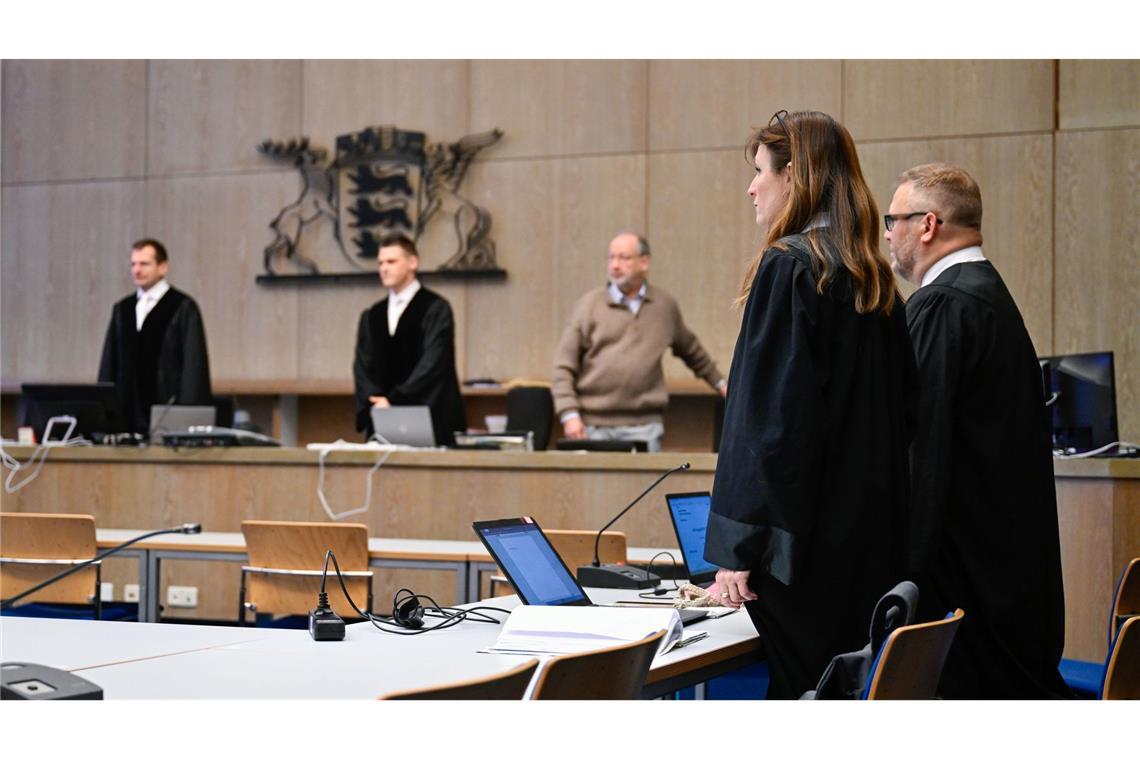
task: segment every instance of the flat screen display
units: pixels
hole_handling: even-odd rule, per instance
[[[1041,361],[1046,400],[1051,408],[1053,449],[1067,454],[1081,453],[1096,449],[1118,441],[1113,352],[1102,352],[1049,357],[1043,357]]]
[[[714,581],[718,567],[704,559],[705,538],[711,503],[710,493],[703,493],[667,494],[666,499],[690,581],[695,584]]]
[[[590,604],[588,599],[536,523],[527,518],[474,524],[475,530],[526,604],[549,606]]]

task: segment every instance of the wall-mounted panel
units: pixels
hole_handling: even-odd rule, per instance
[[[1140,435],[1140,225],[1135,203],[1140,194],[1140,129],[1066,133],[1057,134],[1055,350],[1058,354],[1114,350],[1119,431],[1121,439],[1136,442]]]
[[[764,241],[755,223],[755,213],[746,190],[753,174],[738,148],[714,151],[658,154],[650,157],[648,186],[652,189],[649,208],[649,235],[655,249],[650,273],[653,280],[676,296],[687,324],[696,334],[727,376],[742,312],[733,305],[747,266]],[[695,377],[681,361],[669,357],[665,362],[667,379],[692,381]]]
[[[1140,60],[1083,60],[1059,62],[1059,82],[1058,105],[1060,129],[1097,128],[1140,126]]]
[[[2,62],[3,117],[2,132],[3,176],[4,183],[100,178],[138,177],[143,174],[146,148],[145,135],[146,61],[64,61],[38,60]]]
[[[649,146],[652,151],[717,147],[743,147],[752,129],[766,125],[777,110],[821,110],[841,120],[841,61],[706,61],[666,60],[651,62],[649,74]]]
[[[844,63],[845,123],[856,140],[907,139],[1052,130],[1053,126],[1054,102],[1054,63],[1047,60],[1025,61],[1008,60],[985,61],[947,60],[897,61],[871,61],[851,60]]]
[[[425,131],[430,142],[453,141],[468,133],[467,63],[463,61],[347,61],[323,60],[303,62],[303,106],[302,133],[312,138],[315,145],[335,150],[335,136],[378,125],[394,125],[404,129]]]
[[[496,240],[500,265],[509,272],[506,282],[471,283],[468,287],[467,371],[469,377],[549,379],[557,341],[574,302],[586,290],[606,282],[605,248],[614,233],[627,229],[641,230],[644,223],[644,159],[640,155],[527,161],[484,162],[472,168],[471,195],[488,207],[494,217],[493,235]]]
[[[0,372],[6,381],[25,380],[95,382],[103,341],[114,302],[133,292],[129,260],[131,243],[145,233],[142,180],[113,182],[5,187],[2,194],[3,225],[0,276],[2,283],[2,346]]]
[[[213,382],[262,379],[292,381],[297,375],[297,291],[287,287],[256,286],[255,277],[262,272],[262,250],[268,239],[267,223],[296,193],[296,180],[289,172],[242,175],[148,180],[149,212],[148,231],[167,245],[171,259],[169,278],[171,284],[189,293],[200,305],[205,323]]]
[[[501,144],[495,147],[493,157],[538,157],[580,154],[641,151],[645,149],[647,63],[643,61],[471,61],[471,129],[476,132],[500,126],[506,134]]]
[[[269,161],[256,152],[256,146],[265,139],[284,140],[295,138],[300,132],[301,62],[253,60],[229,61],[176,61],[151,61],[148,85],[148,172],[151,176],[190,172],[232,172],[266,167]]]
[[[879,208],[880,215],[885,214],[895,189],[898,175],[914,165],[936,161],[947,162],[964,168],[980,185],[984,209],[983,222],[984,252],[997,268],[1020,309],[1037,352],[1046,355],[1053,345],[1052,326],[1052,177],[1052,135],[1025,135],[1004,137],[869,144],[858,146],[862,166]],[[887,242],[882,237],[880,248],[889,257]],[[914,288],[907,286],[903,292],[910,293]]]

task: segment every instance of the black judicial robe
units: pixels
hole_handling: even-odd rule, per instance
[[[920,589],[920,615],[929,620],[961,607],[966,615],[946,662],[939,693],[946,698],[1041,698],[1070,695],[1057,670],[1064,643],[1064,605],[1049,420],[1037,356],[1018,309],[996,269],[987,261],[954,265],[911,297],[906,310],[921,382],[919,421],[912,452],[912,504],[910,565]]]
[[[725,415],[706,538],[705,558],[724,568],[751,571],[750,584],[759,600],[747,603],[766,651],[771,678],[768,698],[797,698],[816,684],[833,655],[860,649],[866,643],[871,615],[878,599],[902,579],[907,481],[907,451],[913,424],[915,389],[914,361],[900,300],[889,316],[856,314],[849,275],[840,265],[823,294],[819,294],[804,234],[783,239],[794,247],[767,250],[753,281],[732,360]],[[831,240],[822,229],[815,233],[837,261]]]
[[[136,295],[128,296],[115,304],[106,335],[98,375],[99,382],[114,382],[125,431],[148,433],[151,405],[166,405],[172,399],[176,405],[209,405],[213,404],[205,333],[200,311],[193,299],[172,287],[158,302],[144,320],[141,331],[136,328]]]
[[[356,429],[372,436],[369,396],[384,396],[394,405],[428,405],[431,410],[434,434],[438,445],[454,445],[454,431],[466,430],[465,414],[455,368],[453,315],[449,303],[436,293],[421,286],[400,317],[395,335],[389,335],[387,317],[388,299],[381,300],[361,315],[353,371],[354,377],[356,409]]]

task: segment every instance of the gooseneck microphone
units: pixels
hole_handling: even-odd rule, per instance
[[[201,534],[201,523],[186,523],[174,528],[157,530],[143,534],[113,547],[97,555],[91,559],[75,565],[12,597],[0,601],[0,610],[8,609],[17,602],[75,573],[125,549],[138,542],[161,535],[172,534]]]
[[[579,567],[577,573],[579,582],[584,586],[603,588],[636,589],[653,587],[660,583],[660,577],[648,571],[638,571],[626,565],[616,564],[601,565],[599,554],[599,547],[602,534],[664,480],[672,474],[690,469],[690,463],[686,462],[665,472],[603,527],[596,535],[592,564]]]

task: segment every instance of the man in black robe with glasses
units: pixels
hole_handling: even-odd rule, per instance
[[[894,270],[920,289],[908,300],[906,312],[920,379],[919,421],[911,453],[912,483],[908,542],[910,570],[920,589],[920,612],[926,620],[961,607],[966,614],[945,665],[938,694],[947,698],[1048,698],[1072,696],[1057,671],[1064,643],[1064,604],[1049,421],[1037,356],[1018,309],[995,267],[982,255],[982,205],[979,186],[963,169],[943,164],[927,164],[904,171],[885,220]]]

